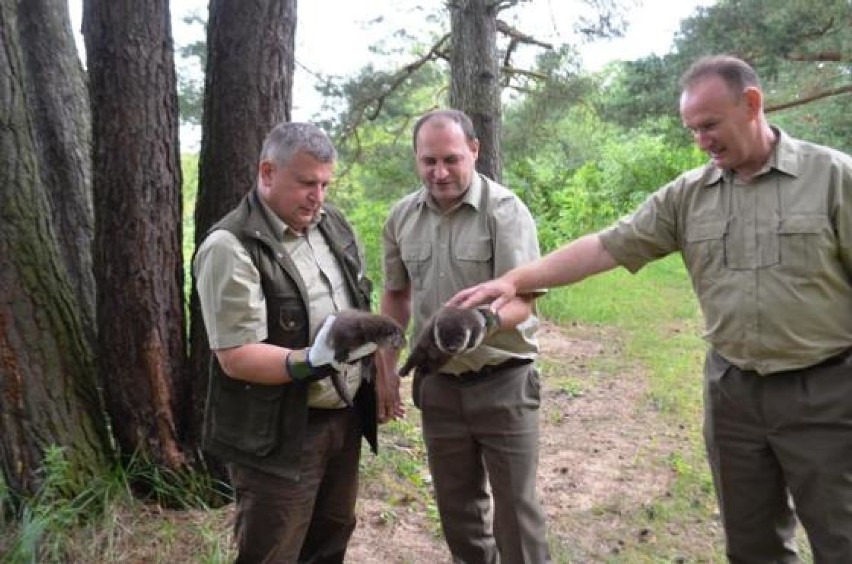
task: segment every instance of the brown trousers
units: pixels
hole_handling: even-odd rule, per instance
[[[741,370],[710,350],[705,363],[705,439],[726,537],[727,556],[732,563],[798,562],[793,533],[797,515],[807,533],[816,564],[852,562],[852,359],[847,354],[809,368],[761,376],[754,372]]]
[[[540,391],[538,373],[530,364],[492,372],[468,383],[451,376],[438,374],[424,377],[420,391],[423,432],[444,535],[455,561],[470,564],[542,564],[550,561],[544,516],[536,492],[538,452]]]
[[[347,545],[356,523],[354,512],[358,487],[358,468],[360,456],[360,434],[355,413],[351,409],[329,410],[311,410],[309,414],[299,480],[286,479],[246,466],[228,465],[235,491],[237,510],[234,531],[239,553],[236,563],[243,564],[265,563],[272,564],[308,563],[339,564],[343,562]]]

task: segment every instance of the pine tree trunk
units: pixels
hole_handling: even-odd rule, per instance
[[[67,496],[76,494],[105,469],[109,450],[107,427],[97,388],[92,336],[90,250],[92,215],[89,195],[89,113],[81,66],[76,54],[65,0],[0,0],[0,127],[0,337],[0,461],[4,480],[13,494],[28,496],[36,493],[43,477],[39,472],[48,446],[61,446],[70,465]]]
[[[294,63],[294,47],[296,23],[296,0],[260,0],[248,3],[237,0],[211,0],[207,43],[208,51],[204,102],[203,135],[199,165],[199,184],[195,215],[195,241],[199,242],[209,228],[238,203],[256,182],[258,160],[263,140],[270,129],[280,122],[290,120]],[[206,393],[210,353],[197,296],[193,289],[191,305],[190,339],[195,411],[194,428],[199,439]]]
[[[501,120],[501,107],[499,73],[496,36],[497,32],[497,15],[499,2],[492,0],[456,0],[450,2],[452,43],[451,54],[451,78],[450,105],[454,108],[464,111],[472,120],[480,142],[479,155],[476,166],[478,171],[500,183],[502,175],[502,166],[500,146]]]
[[[92,265],[92,245],[94,233],[94,217],[91,187],[91,118],[84,74],[70,27],[67,2],[52,0],[31,0],[20,3],[22,35],[28,39],[22,45],[28,71],[28,92],[31,100],[36,102],[32,116],[36,133],[42,179],[46,188],[61,254],[80,303],[88,339],[94,339],[95,323],[95,283]],[[58,39],[66,46],[62,49],[44,48]]]
[[[121,453],[172,469],[180,469],[186,464],[178,423],[181,411],[187,409],[188,381],[184,373],[186,364],[181,231],[181,184],[178,135],[178,108],[168,0],[85,0],[83,28],[86,45],[93,118],[93,185],[96,225],[94,261],[97,285],[99,371],[105,387],[107,406]]]

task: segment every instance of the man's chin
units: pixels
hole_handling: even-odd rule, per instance
[[[292,222],[287,222],[290,227],[295,230],[299,232],[303,232],[313,223],[315,218],[317,214],[301,214],[294,218]]]
[[[446,184],[442,185],[432,185],[431,190],[433,197],[447,199],[454,199],[463,195],[463,191],[459,189],[456,184]]]

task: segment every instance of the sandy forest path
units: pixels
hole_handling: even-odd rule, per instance
[[[679,512],[678,506],[710,503],[707,491],[685,495],[676,479],[677,461],[690,452],[696,459],[694,441],[688,435],[695,422],[684,425],[660,414],[651,403],[644,370],[629,363],[617,331],[607,327],[573,325],[565,328],[544,322],[538,335],[542,351],[538,364],[543,376],[539,474],[538,485],[548,522],[549,540],[554,563],[686,563],[721,562],[717,552],[722,543],[717,518],[700,511]],[[452,561],[441,537],[429,486],[425,456],[419,449],[418,412],[411,406],[400,436],[386,436],[388,450],[404,451],[405,455],[382,459],[366,453],[357,510],[358,522],[347,555],[346,564],[448,564]],[[80,553],[90,556],[66,560],[76,562],[125,562],[135,564],[169,562],[231,562],[235,556],[232,535],[234,515],[233,503],[217,509],[174,510],[136,503],[109,513],[109,520],[93,533],[81,529]],[[398,477],[400,463],[405,465],[404,480]],[[86,549],[98,546],[96,558]],[[425,483],[414,487],[412,477]]]
[[[539,477],[539,489],[548,520],[549,535],[555,563],[621,561],[619,556],[631,543],[656,543],[658,535],[668,535],[666,552],[657,561],[684,562],[707,562],[706,547],[719,544],[718,527],[713,523],[658,532],[636,523],[634,516],[652,506],[654,500],[667,496],[674,477],[667,460],[687,444],[684,428],[664,420],[648,401],[646,392],[647,378],[641,371],[626,367],[618,337],[605,328],[572,326],[567,328],[545,323],[538,334],[542,352],[539,364],[543,385]],[[444,564],[451,562],[446,546],[435,532],[434,518],[412,512],[397,514],[390,523],[383,517],[389,506],[363,490],[359,500],[359,521],[346,560],[354,564],[379,562]],[[615,370],[598,371],[594,366],[614,366]],[[671,557],[671,545],[677,546],[677,555]],[[689,536],[672,541],[671,535]]]

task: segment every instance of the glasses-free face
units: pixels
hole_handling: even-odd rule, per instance
[[[683,123],[692,133],[698,147],[709,155],[717,167],[731,170],[749,176],[763,166],[765,158],[757,141],[758,137],[761,96],[757,88],[747,88],[741,93],[732,92],[726,82],[719,76],[709,76],[688,87],[682,94],[680,108]]]
[[[260,163],[260,187],[261,195],[268,206],[292,229],[299,232],[304,232],[318,214],[325,199],[328,186],[333,176],[334,162],[321,162],[305,151],[299,151],[286,165],[273,160],[265,160]]]
[[[460,201],[469,187],[475,170],[475,164],[478,154],[478,141],[467,139],[460,125],[450,120],[434,119],[424,123],[417,134],[415,156],[418,175],[434,200],[442,210],[449,210]]]

